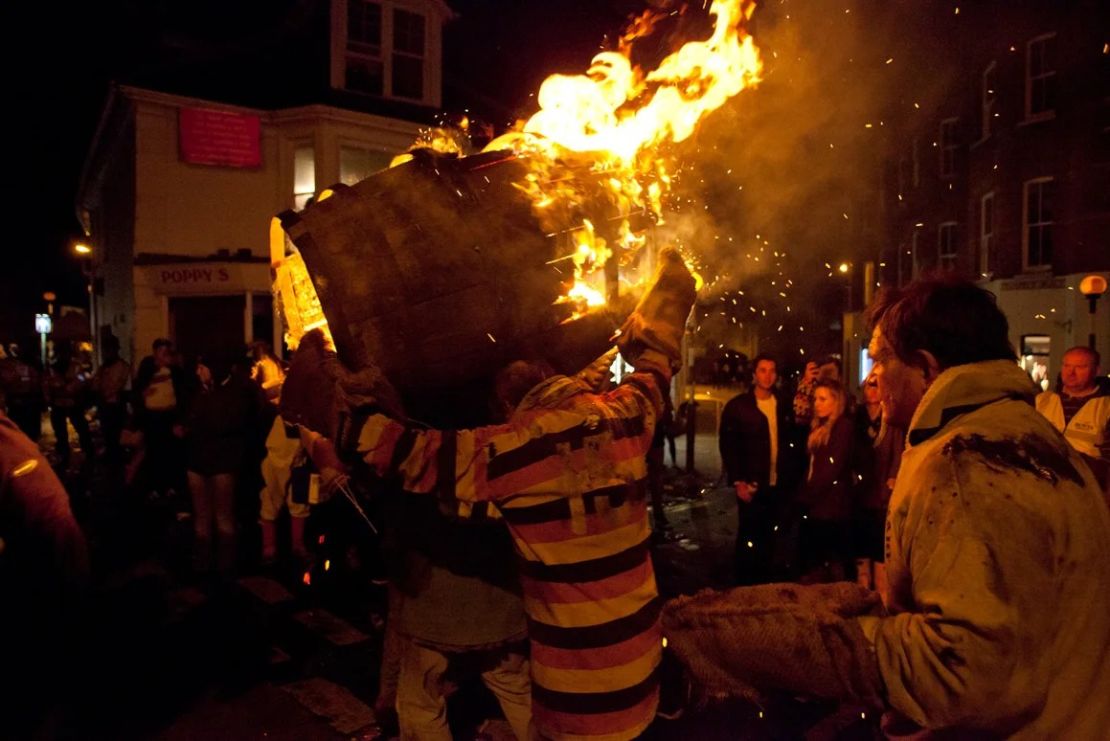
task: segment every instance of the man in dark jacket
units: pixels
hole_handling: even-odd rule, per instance
[[[736,579],[738,584],[754,584],[767,581],[771,575],[775,526],[804,469],[804,449],[793,420],[793,409],[790,403],[776,395],[777,363],[770,355],[760,354],[753,363],[753,382],[751,390],[730,400],[723,409],[719,437],[719,448],[729,482],[736,490],[739,520],[736,547]]]

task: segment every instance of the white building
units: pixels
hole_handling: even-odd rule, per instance
[[[95,249],[95,325],[120,337],[124,355],[135,361],[149,353],[154,338],[171,337],[186,356],[240,351],[250,340],[265,339],[280,349],[281,330],[274,318],[268,244],[271,217],[287,209],[303,207],[308,198],[331,184],[356,182],[387,165],[391,157],[409,146],[440,104],[442,28],[451,11],[439,0],[336,1],[322,5],[313,28],[327,28],[331,38],[326,54],[307,55],[305,64],[319,64],[324,87],[287,96],[290,100],[315,101],[293,106],[249,107],[137,86],[113,86],[87,157],[77,197],[78,214]]]

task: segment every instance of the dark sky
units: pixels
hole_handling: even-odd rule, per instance
[[[32,313],[40,309],[42,291],[54,290],[65,303],[81,305],[86,301],[81,270],[69,251],[80,234],[73,203],[82,165],[111,82],[135,74],[159,39],[182,30],[192,37],[223,38],[228,27],[243,24],[243,18],[266,4],[260,0],[190,3],[192,19],[167,0],[103,0],[99,2],[70,4],[64,8],[40,2],[10,4],[4,15],[10,38],[6,51],[12,84],[8,97],[18,115],[8,118],[21,134],[12,140],[17,175],[8,182],[20,184],[9,209],[9,243],[3,248],[6,259],[0,275],[0,340],[27,333]],[[458,16],[445,29],[446,66],[460,97],[472,95],[476,106],[508,114],[529,109],[528,95],[552,70],[581,71],[606,35],[621,31],[626,16],[646,6],[634,0],[578,1],[564,0],[450,0]],[[20,35],[35,40],[33,48],[17,42]]]

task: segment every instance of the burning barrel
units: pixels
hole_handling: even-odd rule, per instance
[[[301,211],[281,214],[281,224],[304,260],[341,360],[352,369],[375,364],[396,387],[413,417],[432,400],[449,400],[461,393],[472,394],[510,360],[521,358],[544,359],[561,372],[575,372],[607,348],[609,338],[624,316],[613,304],[572,319],[573,305],[559,302],[573,278],[571,265],[560,264],[560,241],[540,228],[529,200],[516,185],[529,174],[525,162],[504,151],[459,158],[420,152],[412,161],[378,173],[350,187],[338,186],[333,194]]]

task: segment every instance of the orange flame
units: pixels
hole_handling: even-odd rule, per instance
[[[564,299],[579,302],[583,309],[605,302],[595,274],[613,254],[588,217],[589,203],[601,193],[622,218],[635,212],[648,212],[658,224],[663,221],[663,201],[671,186],[668,163],[660,151],[662,144],[687,140],[703,118],[745,88],[759,82],[762,66],[758,49],[742,26],[756,8],[753,0],[714,0],[709,12],[715,19],[711,38],[687,43],[664,59],[657,68],[645,73],[630,62],[631,48],[637,40],[649,34],[663,15],[649,11],[635,19],[620,41],[619,50],[597,54],[585,75],[552,75],[543,82],[538,95],[540,110],[515,131],[493,140],[486,150],[510,149],[527,156],[534,170],[519,186],[530,197],[534,210],[546,229],[557,232],[573,229],[575,284]],[[617,241],[618,257],[623,265],[644,241],[642,235],[633,234],[624,218]],[[597,177],[594,181],[576,176],[584,167]]]

